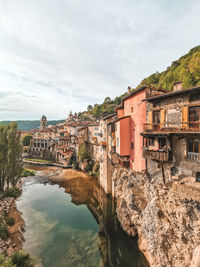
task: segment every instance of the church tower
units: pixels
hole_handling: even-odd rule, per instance
[[[47,120],[46,116],[43,115],[40,121],[40,130],[42,130],[46,128],[47,128]]]

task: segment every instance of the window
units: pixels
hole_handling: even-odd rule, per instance
[[[156,111],[153,111],[153,123],[157,124],[160,123],[160,110]]]
[[[131,142],[131,147],[132,151],[134,148],[134,144],[135,143]]]
[[[200,93],[194,93],[190,95],[190,101],[196,101],[200,100]]]
[[[196,182],[200,182],[200,172],[196,172]]]
[[[172,167],[171,170],[171,176],[174,176],[178,174],[178,168],[174,167]]]
[[[134,109],[133,105],[131,108],[131,113],[133,113]]]
[[[189,119],[190,125],[189,123],[190,128],[196,128],[198,129],[200,125],[200,106],[195,106],[197,107],[190,107],[189,110]]]
[[[117,138],[117,148],[119,145],[119,138]]]
[[[166,149],[166,138],[160,138],[158,139],[159,149]]]
[[[196,153],[200,153],[200,139],[191,139],[190,141],[189,139],[188,146],[188,152]]]
[[[148,146],[154,146],[155,144],[155,138],[148,138],[148,141],[147,142]]]

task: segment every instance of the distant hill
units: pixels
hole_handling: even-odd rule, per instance
[[[200,46],[199,46],[192,48],[189,52],[177,60],[173,62],[172,63],[165,71],[161,72],[157,72],[142,80],[140,84],[139,84],[137,88],[145,84],[150,84],[155,87],[160,87],[167,90],[171,91],[173,87],[173,83],[175,82],[182,81],[183,83],[183,89],[188,88],[200,85]]]
[[[18,129],[21,130],[31,130],[36,129],[40,127],[40,120],[18,120],[17,122],[16,120],[18,127]],[[49,120],[51,121],[47,121],[47,125],[51,125],[50,124],[54,125],[61,122],[63,122],[66,120]],[[7,124],[11,122],[12,121],[0,121],[0,124]]]

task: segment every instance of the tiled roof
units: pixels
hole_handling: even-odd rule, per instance
[[[165,89],[159,88],[154,88],[150,86],[145,85],[139,88],[134,90],[122,98],[121,103],[121,104],[116,107],[116,110],[121,109],[123,109],[124,105],[124,101],[130,97],[131,97],[141,91],[148,88],[155,90],[164,92],[165,94],[166,90]]]
[[[117,115],[116,111],[115,113],[110,114],[102,118],[104,120],[108,119]]]
[[[198,87],[194,87],[179,91],[175,91],[166,93],[161,95],[156,96],[145,99],[145,101],[150,101],[148,102],[155,101],[165,98],[176,96],[180,96],[188,93],[195,92],[200,92],[200,86],[196,86]]]

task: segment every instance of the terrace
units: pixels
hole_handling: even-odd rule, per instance
[[[146,133],[172,133],[185,132],[189,132],[200,133],[200,121],[189,121],[187,122],[183,121],[185,122],[167,123],[154,123],[150,124],[148,123],[144,124],[143,132]]]

